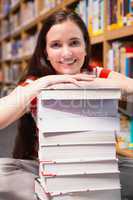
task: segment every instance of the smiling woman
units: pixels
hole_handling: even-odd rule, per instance
[[[58,74],[73,74],[80,73],[82,67],[84,63],[84,59],[86,54],[85,46],[85,42],[83,36],[83,35],[79,27],[73,22],[69,20],[68,20],[64,22],[65,23],[55,25],[51,27],[47,35],[46,40],[47,42],[46,49],[48,56],[47,60],[48,59],[50,63]],[[66,34],[66,30],[67,30],[69,34]]]
[[[102,86],[106,85],[119,87],[125,92],[133,92],[133,79],[128,78],[118,73],[103,68],[97,67],[94,69],[89,66],[90,50],[90,41],[87,28],[81,18],[74,12],[70,10],[59,10],[46,18],[43,25],[39,35],[36,47],[32,57],[30,61],[26,72],[21,82],[21,86],[24,86],[30,83],[36,83],[33,88],[38,88],[42,89],[48,86],[52,88],[53,85],[57,83],[71,83],[75,84],[79,86],[83,85],[96,86]],[[31,103],[29,111],[20,119],[18,136],[17,137],[13,155],[14,158],[29,159],[36,159],[37,157],[38,144],[37,143],[38,139],[36,134],[37,130],[35,120],[36,122],[36,98]],[[96,73],[96,78],[93,77]]]

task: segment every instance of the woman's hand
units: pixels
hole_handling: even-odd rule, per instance
[[[40,78],[35,81],[34,82],[33,84],[39,89],[37,90],[41,90],[50,87],[48,88],[52,88],[53,85],[58,84],[71,84],[69,83],[73,84],[78,87],[81,87],[81,82],[82,82],[86,83],[94,80],[94,77],[92,76],[90,76],[86,74],[78,74],[76,75],[50,75]]]
[[[37,89],[38,91],[38,92],[43,89],[47,88],[51,89],[68,88],[75,88],[79,87],[83,88],[100,87],[98,88],[111,87],[116,87],[121,88],[120,82],[119,80],[109,79],[111,78],[106,79],[102,78],[95,78],[95,76],[94,75],[82,74],[77,74],[75,75],[49,75],[38,79],[33,83]]]
[[[91,81],[79,81],[80,87],[84,87],[89,88],[93,87],[96,88],[94,87],[99,88],[108,88],[106,87],[110,88],[114,87],[117,88],[121,88],[121,84],[119,80],[108,79],[102,78],[93,78],[93,80]]]

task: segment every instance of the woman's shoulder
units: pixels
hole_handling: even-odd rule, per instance
[[[97,66],[97,67],[94,68],[95,73],[97,77],[102,78],[108,78],[109,74],[110,74],[111,70],[107,68]]]
[[[24,86],[25,86],[34,81],[38,78],[34,76],[28,76],[25,80],[21,81],[20,81],[19,85]]]

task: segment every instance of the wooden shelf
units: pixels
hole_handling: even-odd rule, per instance
[[[3,36],[0,40],[0,42],[1,42],[11,37],[11,33],[7,33],[7,34]]]
[[[10,37],[14,37],[13,38],[20,35],[21,33],[21,28],[22,27],[18,28],[15,30],[11,32]]]
[[[1,14],[0,16],[0,20],[4,19],[5,18],[15,11],[15,10],[19,8],[21,3],[21,0],[18,2],[10,8],[9,12],[5,14]]]
[[[29,30],[34,27],[37,26],[38,22],[38,17],[37,17],[33,19],[32,18],[29,22],[28,20],[27,23],[23,24],[21,27],[20,32]]]
[[[25,56],[13,58],[0,60],[0,63],[12,62],[13,63],[20,62],[24,61],[29,60],[32,55],[33,54],[29,54],[27,55],[23,55]]]
[[[43,13],[36,17],[32,20],[23,25],[19,26],[21,27],[19,28],[16,30],[15,30],[11,33],[9,33],[1,38],[0,41],[1,42],[6,39],[10,37],[15,37],[21,34],[21,32],[30,30],[32,28],[35,26],[37,26],[38,23],[42,21],[48,16],[54,12],[73,3],[76,2],[80,1],[78,0],[65,0],[64,2],[59,5],[58,4],[56,8],[53,8],[49,10],[44,11]],[[12,9],[11,7],[11,12],[12,12],[20,6],[20,2],[19,2],[14,6],[13,7]],[[10,13],[6,14],[7,15],[0,17],[3,18],[9,14]]]
[[[9,12],[6,14],[1,14],[0,16],[0,20],[2,20],[7,17],[8,17],[9,13]]]
[[[100,43],[106,41],[114,40],[119,39],[126,37],[133,36],[133,26],[126,26],[119,28],[119,29],[107,31],[103,34],[96,36],[92,36],[91,39],[91,44],[95,44]]]
[[[21,2],[19,1],[11,7],[9,12],[12,13],[17,10],[20,6]]]
[[[122,27],[116,30],[107,31],[105,34],[106,40],[114,40],[125,37],[132,36],[133,34],[133,26],[125,26],[123,27]]]
[[[75,2],[78,2],[80,0],[66,0],[60,4],[55,7],[57,8],[53,8],[49,10],[44,10],[44,13],[42,10],[43,13],[39,16],[38,17],[37,21],[39,21],[39,22],[44,20],[44,19],[50,15],[54,12],[57,11],[62,8],[66,7]]]
[[[63,2],[56,6],[56,7],[49,10],[39,10],[39,7],[38,10],[38,14],[40,11],[40,15],[35,17],[34,19],[22,25],[12,32],[5,35],[0,39],[0,43],[8,39],[11,40],[17,37],[18,37],[21,39],[25,33],[35,27],[37,27],[37,30],[39,30],[39,24],[42,24],[42,21],[48,16],[59,9],[67,7],[72,4],[81,1],[79,0],[64,0]],[[110,41],[116,40],[118,39],[122,39],[126,37],[133,36],[133,25],[131,26],[125,26],[115,30],[110,30],[112,31],[107,30],[107,20],[105,20],[105,24],[104,33],[97,36],[92,36],[90,37],[91,43],[92,45],[99,44],[103,43],[103,63],[105,67],[107,63],[107,55],[106,53],[110,47],[109,48]],[[22,4],[23,4],[27,1],[23,0],[20,0],[14,5],[10,8],[10,10],[7,14],[3,15],[0,16],[0,20],[1,20],[6,17],[12,15],[13,12],[16,12],[16,10],[20,12],[21,10]],[[104,7],[105,13],[105,18],[108,15],[106,5],[105,8]],[[20,58],[16,60],[24,60],[24,57]],[[39,3],[35,5],[38,5],[40,2],[40,0],[36,0],[36,2]],[[106,4],[106,0],[105,3]]]
[[[91,42],[92,45],[103,42],[104,40],[104,36],[105,38],[104,34],[101,34],[97,36],[90,36]]]
[[[10,82],[7,81],[3,83],[3,85],[12,86],[17,86],[17,83],[16,82],[12,82],[8,81]]]

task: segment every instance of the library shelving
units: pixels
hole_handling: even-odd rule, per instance
[[[17,64],[24,68],[33,51],[37,37],[39,31],[45,18],[53,12],[61,8],[69,7],[73,9],[80,14],[83,19],[88,27],[88,30],[90,35],[92,47],[92,56],[94,59],[96,53],[98,59],[100,64],[105,67],[110,67],[115,70],[120,71],[121,66],[114,66],[115,64],[118,65],[118,63],[115,63],[116,59],[121,56],[121,50],[124,46],[125,40],[126,43],[131,41],[133,37],[133,1],[119,0],[0,0],[0,24],[1,28],[0,33],[0,68],[8,67],[8,69],[15,64]],[[119,53],[116,54],[117,49]]]

